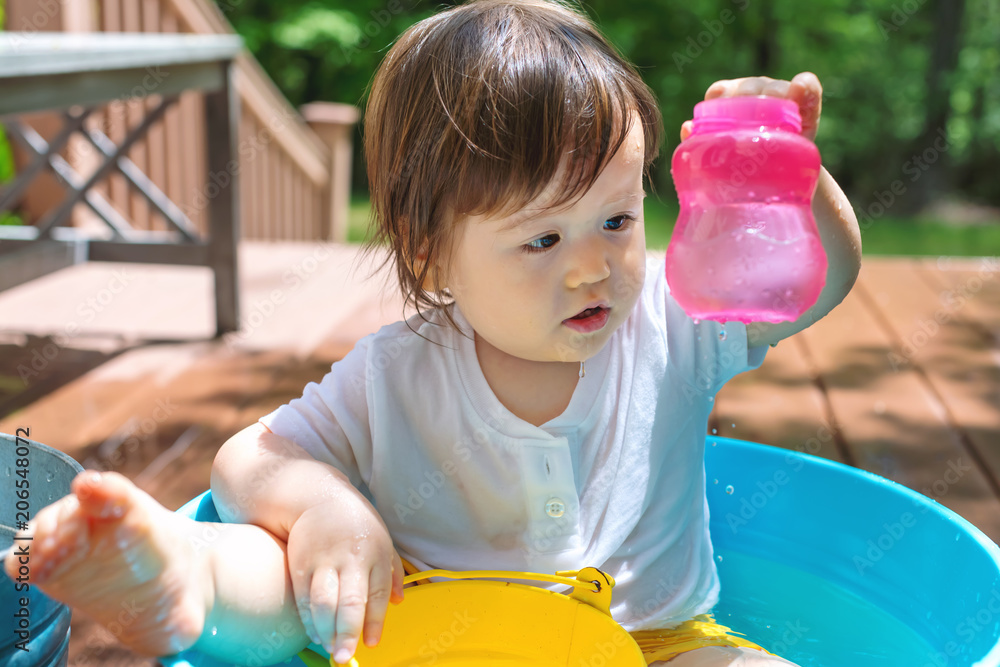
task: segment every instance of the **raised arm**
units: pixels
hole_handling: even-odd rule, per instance
[[[854,210],[839,186],[825,168],[821,168],[817,189],[813,199],[812,209],[828,261],[826,282],[815,304],[794,321],[779,323],[752,322],[747,325],[748,346],[774,344],[808,327],[826,315],[846,297],[856,281],[861,265],[861,243],[860,232]]]
[[[859,274],[861,262],[861,238],[856,216],[850,203],[839,186],[825,168],[821,168],[812,210],[828,260],[826,283],[815,304],[795,321],[779,323],[752,322],[747,325],[748,346],[773,344],[810,326],[827,314],[847,296]],[[746,95],[766,95],[794,100],[799,104],[803,136],[814,141],[818,129],[822,107],[822,86],[814,73],[804,72],[795,76],[791,81],[777,80],[766,77],[752,77],[717,81],[707,89],[705,99]],[[680,138],[685,139],[691,132],[691,120],[682,125]]]

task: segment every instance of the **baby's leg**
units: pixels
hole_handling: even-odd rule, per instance
[[[670,660],[651,663],[650,667],[658,666],[667,667],[796,667],[793,663],[757,650],[745,648],[721,647],[707,647],[685,653]]]
[[[192,646],[219,657],[244,658],[243,652],[261,647],[266,637],[271,640],[267,656],[277,660],[291,656],[308,643],[298,618],[288,578],[283,544],[265,531],[254,526],[198,523],[169,511],[118,473],[84,472],[72,482],[72,493],[40,511],[24,534],[34,535],[32,541],[17,541],[3,563],[7,574],[16,580],[23,556],[20,545],[28,545],[28,582],[114,630],[122,642],[144,655],[168,655]],[[281,631],[281,647],[274,647],[274,631]]]

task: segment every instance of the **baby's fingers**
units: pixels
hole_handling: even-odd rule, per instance
[[[331,655],[337,663],[343,664],[348,662],[355,652],[365,618],[365,612],[368,601],[368,574],[355,570],[341,572],[339,597],[337,605],[334,644]]]
[[[788,96],[799,104],[803,127],[803,135],[811,139],[815,139],[821,114],[823,89],[816,75],[810,72],[803,72],[798,74],[792,79]]]
[[[397,595],[401,598],[402,594],[401,587],[402,580],[401,573],[402,567],[398,555],[394,555],[393,562],[373,568],[370,576],[369,585],[368,605],[366,610],[363,635],[365,644],[370,647],[377,645],[381,637],[384,622],[389,602],[394,601],[398,602]],[[400,585],[397,592],[397,580]]]
[[[337,607],[340,594],[341,583],[337,572],[327,568],[321,568],[313,574],[309,589],[308,604],[308,611],[315,636],[309,635],[314,641],[318,641],[333,656],[336,627]],[[308,633],[309,625],[304,621]]]

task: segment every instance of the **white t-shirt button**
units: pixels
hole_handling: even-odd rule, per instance
[[[559,518],[563,516],[565,512],[565,504],[560,498],[550,498],[545,505],[545,510],[548,515],[553,518]]]

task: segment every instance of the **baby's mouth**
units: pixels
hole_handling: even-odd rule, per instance
[[[592,316],[597,314],[603,310],[607,310],[603,307],[598,305],[598,307],[585,309],[585,310],[569,319],[585,319]]]
[[[602,305],[597,306],[585,309],[576,315],[563,321],[563,325],[580,333],[592,333],[604,328],[609,319],[609,307]]]

